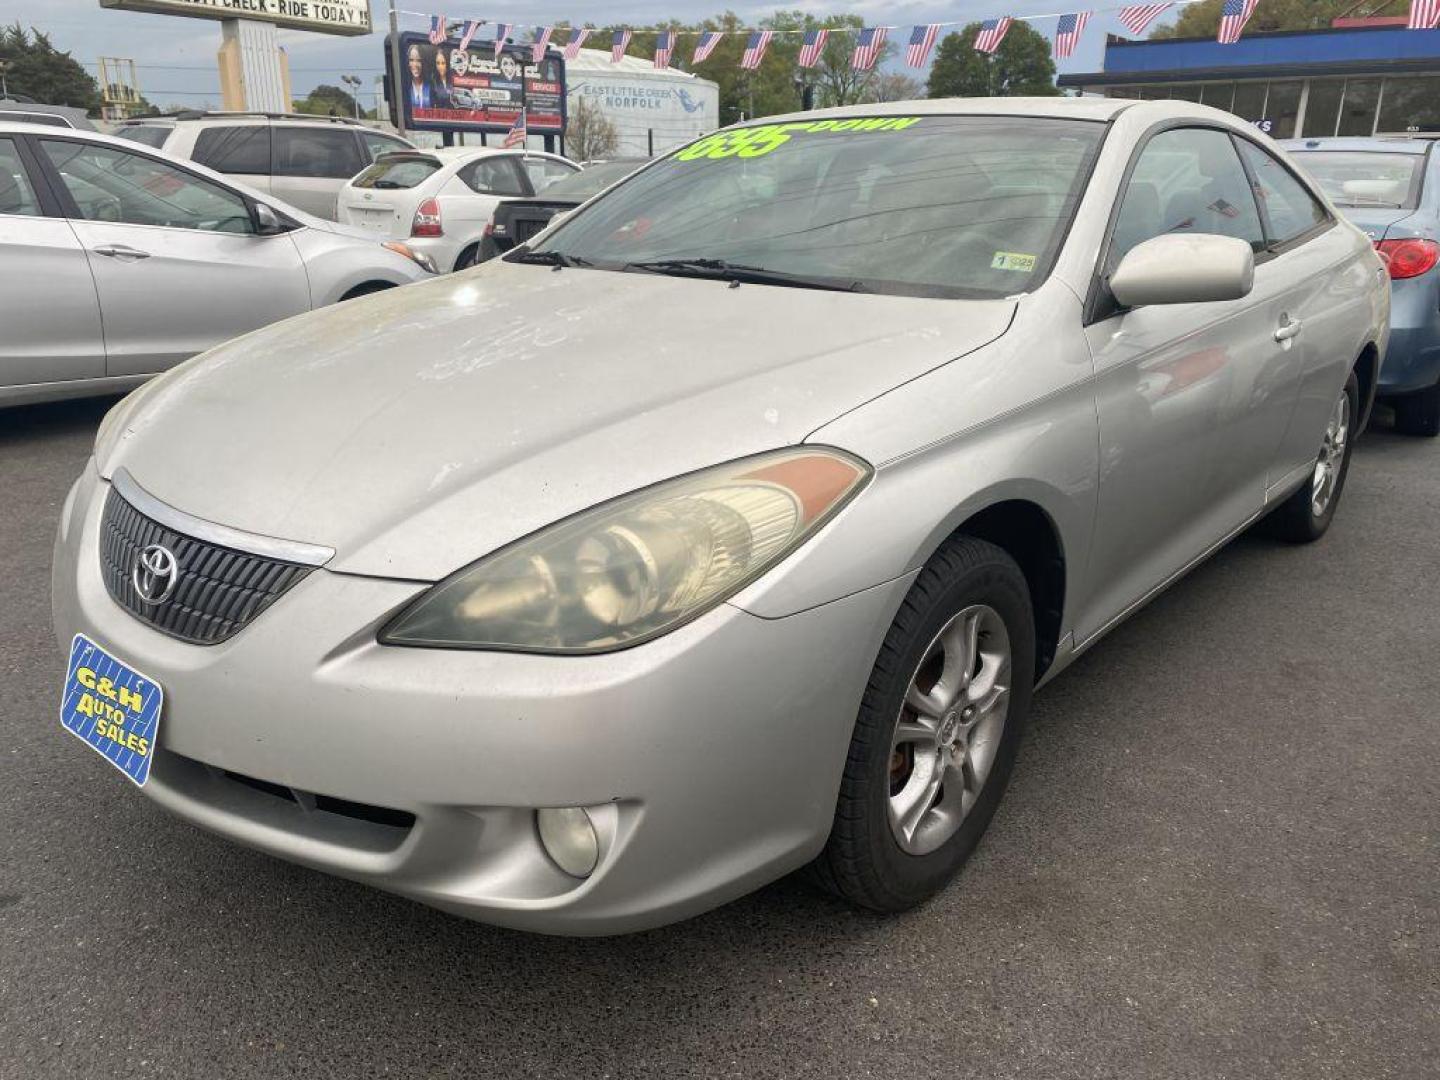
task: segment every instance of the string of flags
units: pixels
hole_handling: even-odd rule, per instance
[[[855,34],[850,66],[859,73],[873,70],[892,26],[857,27],[797,30],[681,31],[667,28],[640,31],[656,34],[653,64],[658,69],[670,67],[680,37],[696,37],[691,59],[692,66],[704,63],[727,34],[747,34],[739,67],[748,71],[759,68],[775,35],[803,34],[797,65],[805,70],[817,66],[833,34]],[[1119,22],[1136,37],[1143,36],[1162,14],[1200,0],[1171,0],[1159,3],[1146,3],[1035,16],[1003,16],[983,19],[973,45],[979,53],[995,55],[1014,22],[1057,18],[1052,47],[1056,60],[1072,57],[1092,16],[1101,12],[1115,12]],[[1222,46],[1237,43],[1262,0],[1224,0],[1216,41]],[[906,65],[917,70],[926,67],[943,28],[963,25],[958,21],[914,25],[904,52]],[[1408,29],[1434,29],[1440,26],[1440,0],[1410,0]],[[595,32],[594,28],[572,28],[562,50],[565,58],[572,61]],[[611,33],[611,63],[623,60],[636,30],[624,27]],[[533,26],[532,57],[537,63],[549,48],[555,26]],[[494,22],[492,44],[497,55],[521,24]],[[448,39],[446,16],[429,15],[429,42],[438,46]],[[485,20],[466,20],[459,49],[466,50]],[[523,135],[524,115],[517,122]]]

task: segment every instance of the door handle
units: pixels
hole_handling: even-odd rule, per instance
[[[1282,314],[1282,321],[1274,333],[1274,339],[1278,342],[1283,342],[1295,338],[1303,328],[1303,322],[1299,320],[1293,320]]]
[[[92,249],[97,255],[124,260],[139,260],[149,258],[150,253],[124,245],[107,245]]]

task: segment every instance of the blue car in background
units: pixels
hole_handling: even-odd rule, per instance
[[[1429,436],[1440,434],[1440,265],[1440,157],[1434,150],[1438,136],[1298,139],[1281,142],[1294,161],[1310,173],[1347,217],[1370,235],[1389,270],[1392,281],[1392,330],[1388,350],[1382,366],[1378,394],[1395,407],[1398,429],[1409,434]]]

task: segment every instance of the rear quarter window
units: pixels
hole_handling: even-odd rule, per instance
[[[270,128],[266,125],[227,125],[207,128],[199,132],[191,157],[196,162],[223,173],[246,175],[268,175],[271,167],[271,143]]]
[[[158,149],[163,147],[173,129],[167,126],[159,125],[136,125],[138,126],[121,127],[114,132],[117,137],[142,145]]]
[[[348,179],[359,173],[364,164],[354,133],[348,128],[275,127],[273,131],[273,176],[339,179]]]

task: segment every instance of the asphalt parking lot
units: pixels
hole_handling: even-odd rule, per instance
[[[0,733],[0,1078],[239,1077],[1025,1077],[1375,1078],[1437,1076],[1440,1055],[1440,445],[1376,429],[1359,444],[1337,522],[1324,542],[1300,550],[1245,536],[1120,628],[1039,697],[1015,782],[980,852],[954,886],[921,911],[889,920],[857,914],[791,880],[687,924],[617,940],[548,939],[488,928],[233,847],[164,815],[56,722],[64,660],[49,633],[48,568],[56,516],[108,401],[0,411]]]

